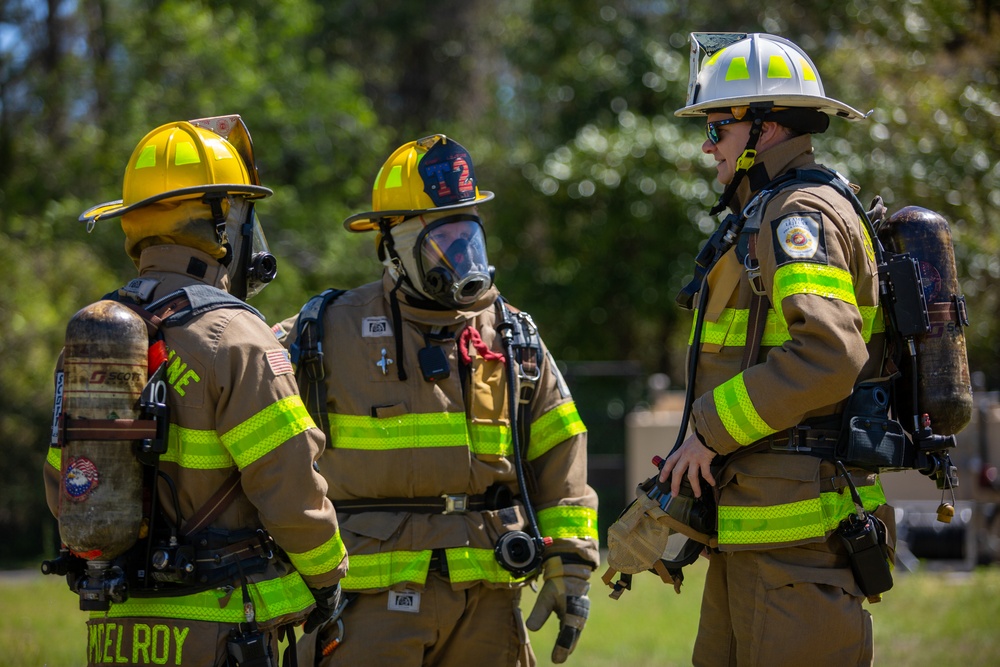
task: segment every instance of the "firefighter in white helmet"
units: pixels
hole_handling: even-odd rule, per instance
[[[351,570],[342,583],[348,601],[341,618],[302,640],[322,654],[318,664],[534,665],[519,607],[520,589],[541,574],[544,582],[526,626],[536,631],[554,611],[562,628],[551,658],[558,664],[572,652],[589,613],[588,580],[599,559],[596,519],[597,496],[586,480],[586,431],[565,382],[529,317],[503,302],[494,283],[479,206],[494,195],[478,189],[470,154],[454,140],[438,134],[402,145],[385,162],[374,181],[372,210],[349,217],[344,224],[351,232],[375,232],[378,254],[385,266],[381,280],[338,294],[317,297],[277,329],[291,348],[306,404],[330,430],[329,446],[320,461],[351,557]]]
[[[123,199],[91,208],[80,217],[89,224],[121,216],[126,251],[139,269],[139,277],[105,297],[144,312],[160,343],[154,346],[163,362],[160,374],[169,416],[165,449],[147,468],[147,495],[142,531],[131,551],[111,568],[119,579],[81,595],[81,608],[95,609],[88,622],[88,665],[108,663],[194,665],[249,664],[254,655],[278,665],[279,632],[307,620],[307,627],[328,618],[339,601],[339,582],[347,571],[347,557],[325,481],[315,468],[325,442],[302,403],[287,355],[257,311],[243,302],[274,277],[275,262],[268,252],[253,204],[272,192],[259,183],[249,136],[239,115],[164,124],[147,134],[135,148],[124,175]],[[43,470],[48,501],[52,513],[85,495],[71,487],[57,447],[52,448]],[[95,465],[88,464],[94,495],[113,486]],[[93,560],[100,554],[76,554]]]
[[[826,96],[817,68],[799,46],[769,34],[695,33],[692,37],[692,70],[687,102],[675,115],[703,119],[708,134],[701,150],[712,156],[724,193],[713,213],[728,207],[733,213],[722,224],[732,234],[717,234],[707,248],[719,252],[699,267],[708,275],[683,296],[703,319],[690,353],[695,363],[689,434],[662,464],[659,480],[676,496],[685,477],[697,495],[717,495],[718,549],[711,553],[693,662],[697,665],[870,665],[873,653],[871,616],[862,603],[877,600],[888,575],[894,541],[893,517],[877,476],[842,455],[845,403],[862,381],[882,377],[885,336],[871,232],[836,175],[815,163],[810,134],[826,131],[831,116],[860,121],[863,113]],[[854,519],[863,516],[879,555],[866,564],[878,572],[855,572],[848,543]]]

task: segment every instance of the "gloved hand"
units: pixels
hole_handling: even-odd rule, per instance
[[[339,583],[335,585],[319,589],[310,589],[316,601],[316,606],[307,617],[302,631],[307,634],[312,632],[332,618],[339,609],[342,595]]]
[[[589,615],[590,601],[587,595],[590,586],[588,580],[592,570],[589,566],[581,564],[565,564],[558,556],[549,558],[543,563],[543,576],[544,582],[525,625],[529,630],[536,631],[542,627],[550,615],[554,611],[559,619],[560,628],[551,657],[553,663],[559,664],[564,662],[573,651]]]

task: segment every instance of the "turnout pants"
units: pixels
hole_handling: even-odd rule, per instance
[[[392,591],[359,595],[347,605],[342,616],[343,625],[340,643],[334,649],[330,645],[341,631],[334,622],[329,624],[315,633],[301,637],[298,643],[298,662],[301,667],[332,667],[364,665],[391,665],[395,667],[456,667],[481,666],[533,667],[535,663],[519,607],[520,589],[491,589],[479,585],[463,590],[452,590],[451,583],[432,572],[422,590]]]
[[[846,553],[837,536],[833,534],[827,542],[777,549],[713,553],[711,557],[702,602],[699,628],[693,654],[693,664],[697,667],[807,666],[811,667],[869,665],[873,662],[872,618],[862,606],[864,599],[854,580]]]
[[[138,666],[147,665],[151,666],[168,665],[184,667],[224,667],[227,663],[227,642],[235,625],[229,624],[166,618],[100,617],[90,619],[87,624],[88,630],[87,665],[91,667],[112,664]],[[263,639],[270,647],[273,664],[280,665],[280,658],[277,629],[263,631]]]

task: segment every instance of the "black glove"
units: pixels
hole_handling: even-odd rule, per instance
[[[316,605],[307,617],[302,632],[309,634],[333,618],[335,613],[339,611],[342,594],[339,583],[335,585],[319,589],[309,588],[315,599]]]

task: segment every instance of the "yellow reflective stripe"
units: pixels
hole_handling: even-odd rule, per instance
[[[280,400],[268,406],[221,436],[222,443],[229,450],[240,469],[244,468],[276,448],[291,438],[316,426],[298,394]]]
[[[885,332],[885,324],[882,312],[881,306],[859,306],[859,310],[862,318],[862,335],[866,343],[871,340],[872,335]]]
[[[802,70],[803,74],[803,81],[816,81],[817,79],[815,72],[805,59],[800,57],[800,66]]]
[[[156,147],[153,145],[147,145],[142,150],[139,157],[136,162],[134,169],[135,170],[152,167],[155,167],[156,163]]]
[[[197,148],[191,142],[182,141],[175,143],[175,165],[197,164],[201,162]]]
[[[779,267],[774,276],[774,300],[777,305],[786,297],[796,294],[813,294],[828,298],[837,299],[856,306],[857,304],[850,272],[833,266],[810,263],[796,262]]]
[[[821,493],[819,498],[778,505],[758,507],[720,506],[718,512],[719,544],[778,544],[819,537],[836,528],[846,517],[856,511],[850,493],[832,491]],[[871,511],[886,502],[880,482],[872,486],[860,487],[858,491],[866,510]]]
[[[746,60],[744,57],[734,57],[730,62],[725,79],[727,81],[746,80],[750,79],[750,75]]]
[[[46,458],[46,462],[58,471],[61,471],[61,449],[54,447],[49,447]]]
[[[494,583],[509,584],[525,581],[527,577],[518,578],[500,566],[492,549],[480,549],[468,547],[446,548],[449,577],[451,582],[456,583],[474,581],[486,581]]]
[[[743,372],[715,388],[713,393],[716,409],[724,427],[734,440],[741,445],[746,445],[775,432],[759,415],[753,405],[744,382]]]
[[[393,551],[375,554],[360,555],[349,554],[349,571],[341,581],[341,585],[344,590],[361,590],[390,587],[405,582],[417,583],[421,585],[425,583],[431,556],[431,550],[421,551]]]
[[[746,343],[749,309],[730,309],[726,308],[720,315],[717,322],[704,322],[702,332],[702,344],[714,344],[726,347],[744,347]],[[762,345],[766,347],[776,347],[792,339],[783,320],[773,309],[769,309],[766,317],[762,339]],[[880,306],[858,306],[862,319],[862,335],[865,342],[869,342],[873,334],[884,333],[885,327]],[[693,344],[694,334],[694,324],[692,326],[688,341],[689,345]],[[697,318],[697,311],[693,317]]]
[[[401,187],[402,185],[402,165],[394,165],[391,167],[384,186],[387,189]],[[376,179],[375,184],[378,185],[378,179]]]
[[[792,76],[789,64],[782,55],[771,55],[769,59],[767,74],[767,78],[772,79],[790,79]]]
[[[302,553],[286,552],[297,571],[305,575],[315,575],[324,574],[334,569],[343,559],[347,551],[338,529],[332,538],[323,544],[311,550]]]
[[[720,314],[716,322],[704,321],[702,327],[702,343],[730,346],[731,345],[744,345],[746,336],[749,311],[745,309],[738,309],[726,308]],[[694,341],[695,327],[699,312],[695,308],[692,322],[692,326],[687,344],[692,345]],[[741,337],[743,342],[737,342]]]
[[[385,418],[351,415],[330,415],[331,443],[334,448],[385,451],[410,448],[450,447],[467,447],[475,454],[506,456],[513,452],[510,429],[507,424],[469,424],[464,413],[456,412],[436,413],[410,414]]]
[[[537,516],[539,527],[543,536],[555,539],[564,538],[587,539],[598,540],[597,521],[597,513],[595,509],[581,506],[556,506],[537,511]]]
[[[469,438],[465,413],[433,413],[409,414],[383,418],[377,418],[365,416],[330,414],[331,442],[336,448],[366,450],[390,450],[412,448],[455,447],[467,447]]]
[[[375,554],[350,554],[350,566],[347,576],[341,580],[342,589],[355,591],[385,588],[406,582],[424,585],[432,554],[430,550],[417,551],[392,551]],[[527,578],[517,578],[499,566],[492,549],[483,549],[467,547],[445,548],[449,579],[453,582],[486,581],[494,583],[509,584],[525,581]]]
[[[510,427],[506,424],[479,424],[473,423],[468,425],[470,438],[470,449],[475,454],[506,456],[512,455],[513,449]]]
[[[222,441],[214,430],[201,430],[185,428],[172,423],[168,430],[168,447],[166,452],[160,456],[161,461],[168,461],[179,465],[185,468],[205,470],[230,468],[235,465],[233,457],[223,446]]]
[[[155,617],[181,619],[233,624],[245,622],[242,589],[237,584],[234,589],[220,588],[184,596],[148,598],[131,597],[123,603],[112,603],[108,612],[91,612],[91,618]],[[256,619],[260,622],[284,615],[302,611],[314,602],[314,598],[298,572],[292,572],[282,577],[249,584],[250,596],[254,604]]]
[[[542,415],[532,423],[530,433],[530,442],[527,454],[527,460],[534,460],[562,442],[576,435],[586,432],[586,428],[578,412],[574,401],[569,401],[556,407]]]

